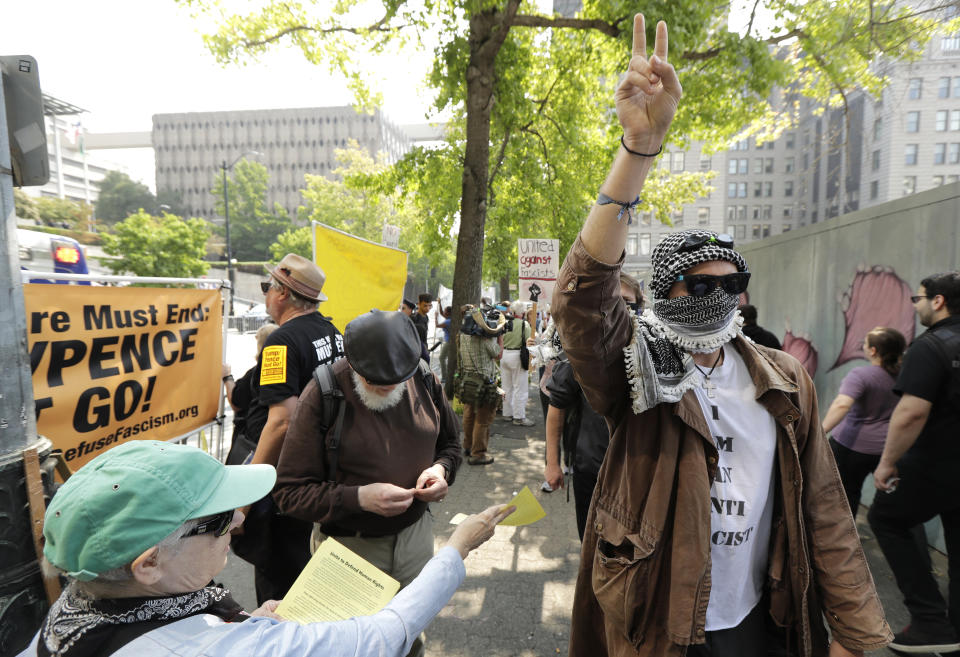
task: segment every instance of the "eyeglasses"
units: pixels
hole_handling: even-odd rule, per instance
[[[726,292],[732,295],[737,295],[746,291],[751,274],[747,272],[739,272],[720,276],[701,274],[680,275],[674,280],[684,282],[689,295],[695,297],[702,297],[712,292],[719,286]]]
[[[923,299],[927,299],[932,298],[928,295],[915,295],[910,297],[912,303],[916,304],[919,300]]]
[[[182,538],[211,533],[216,537],[221,537],[226,534],[233,520],[235,510],[231,509],[208,517],[206,519],[200,520],[196,527],[185,533]]]
[[[726,248],[733,248],[734,244],[734,238],[728,234],[721,233],[716,235],[702,234],[691,234],[686,236],[683,242],[674,249],[671,253],[677,253],[695,250],[707,244],[716,244],[721,247]]]
[[[263,294],[266,295],[273,286],[274,288],[274,281],[264,281],[260,283],[260,286]]]

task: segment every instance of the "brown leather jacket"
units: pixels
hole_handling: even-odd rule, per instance
[[[608,418],[613,434],[594,493],[584,539],[572,615],[570,655],[594,657],[600,655],[682,656],[689,644],[704,643],[705,616],[711,586],[710,537],[710,489],[719,456],[693,391],[688,391],[678,403],[663,403],[638,416],[631,411],[623,349],[632,338],[632,326],[619,294],[620,263],[611,266],[592,259],[577,238],[560,271],[552,308],[565,350],[592,407]],[[828,655],[828,642],[822,612],[835,638],[850,650],[877,650],[892,639],[820,421],[814,384],[797,359],[738,337],[734,342],[756,385],[757,399],[776,419],[775,502],[768,567],[767,592],[772,620],[786,629],[790,653],[805,656]]]

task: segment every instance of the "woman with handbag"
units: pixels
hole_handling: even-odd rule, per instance
[[[535,424],[526,418],[526,406],[529,396],[528,363],[523,362],[528,339],[532,337],[531,325],[524,319],[526,305],[521,301],[514,301],[509,308],[514,318],[508,323],[509,327],[503,337],[502,375],[505,394],[503,405],[503,416],[506,421],[512,419],[514,425],[528,427]]]
[[[494,462],[494,458],[488,454],[489,431],[499,400],[497,381],[498,362],[503,352],[502,333],[505,321],[501,313],[498,321],[491,326],[478,308],[466,306],[460,332],[457,336],[458,366],[455,381],[456,395],[464,405],[463,417],[464,447],[470,465],[486,465]]]

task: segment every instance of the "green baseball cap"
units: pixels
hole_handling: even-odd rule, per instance
[[[97,457],[79,470],[56,492],[47,509],[44,528],[44,555],[53,564],[75,579],[88,582],[99,574],[125,565],[168,536],[187,520],[204,517],[253,503],[271,492],[276,479],[276,470],[270,465],[225,466],[212,456],[195,447],[151,440],[139,440],[120,445]]]

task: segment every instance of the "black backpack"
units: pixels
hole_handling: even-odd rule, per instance
[[[333,363],[318,365],[314,371],[313,376],[321,392],[321,399],[319,425],[321,435],[325,437],[332,426],[333,432],[327,442],[327,482],[335,484],[344,413],[346,406],[342,403],[345,397],[333,372]],[[439,414],[443,409],[442,390],[428,364],[422,358],[419,362],[420,374],[431,393],[431,398]]]

